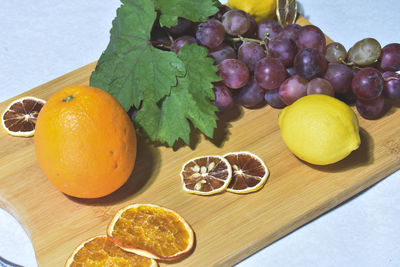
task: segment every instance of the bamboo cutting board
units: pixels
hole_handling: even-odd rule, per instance
[[[397,125],[400,120],[399,106],[391,107],[383,118],[375,121],[365,120],[359,117],[362,145],[342,162],[327,166],[313,166],[299,160],[289,152],[281,139],[277,119],[279,110],[267,106],[256,110],[237,109],[218,123],[215,140],[206,140],[201,134],[193,134],[191,147],[180,147],[176,150],[152,145],[139,137],[137,161],[133,174],[127,183],[116,192],[104,198],[95,200],[84,200],[68,197],[57,190],[49,183],[36,162],[32,138],[17,138],[0,132],[0,206],[10,211],[30,233],[39,266],[63,266],[68,256],[79,243],[95,235],[104,234],[108,223],[119,208],[134,203],[151,203],[167,207],[177,211],[190,223],[196,233],[196,244],[192,254],[180,261],[173,263],[177,266],[229,266],[273,242],[360,192],[400,168],[400,132]],[[226,192],[215,196],[198,196],[185,193],[181,188],[179,173],[184,162],[201,155],[223,154],[242,150],[246,150],[258,155],[265,161],[271,173],[265,187],[258,192],[246,195],[239,195]],[[88,85],[95,62],[22,94],[47,99],[55,92],[69,85]],[[10,103],[11,99],[0,104],[1,111]],[[298,23],[303,24],[309,23],[302,17]]]

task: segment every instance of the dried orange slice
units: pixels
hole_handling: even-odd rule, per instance
[[[65,264],[66,267],[97,266],[122,266],[137,267],[154,267],[159,266],[155,260],[125,251],[109,240],[106,235],[101,235],[89,239],[78,246],[67,260]]]
[[[28,137],[34,135],[36,122],[39,112],[45,103],[45,101],[34,97],[29,96],[18,99],[14,101],[6,108],[1,117],[2,128],[9,134],[13,136],[19,136]]]
[[[295,0],[277,0],[277,6],[276,13],[278,21],[284,28],[286,25],[295,23],[297,18],[297,1]]]
[[[176,212],[166,208],[151,204],[133,204],[119,210],[111,222],[107,230],[108,237],[116,244],[123,249],[146,257],[164,260],[171,260],[179,258],[185,255],[192,249],[194,242],[194,234],[189,224]]]
[[[180,174],[181,176],[184,191],[191,193],[203,195],[210,195],[218,193],[224,191],[227,187],[231,180],[232,176],[232,170],[230,165],[226,159],[220,156],[212,155],[214,156],[204,156],[195,158],[185,163]]]
[[[224,156],[232,167],[232,179],[230,183],[227,188],[227,191],[235,193],[248,193],[256,191],[263,187],[266,182],[269,175],[269,171],[267,167],[263,161],[257,156],[249,152],[243,151],[239,152],[229,153]]]

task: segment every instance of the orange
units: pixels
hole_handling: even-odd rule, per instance
[[[232,170],[230,164],[225,158],[215,155],[210,156],[203,156],[195,158],[185,163],[180,174],[183,186],[183,190],[190,193],[202,195],[210,195],[222,192],[226,189],[232,178]]]
[[[37,160],[40,166],[47,177],[59,190],[68,195],[80,198],[96,198],[108,195],[122,186],[131,175],[136,157],[136,134],[132,123],[128,115],[118,101],[108,93],[100,89],[86,86],[74,86],[63,89],[52,96],[43,107],[38,116],[34,141]]]
[[[164,260],[172,260],[180,258],[190,252],[193,247],[194,241],[194,234],[192,229],[182,216],[172,210],[152,204],[133,204],[121,209],[120,209],[112,220],[107,230],[107,234],[111,241],[123,249],[146,257]]]
[[[227,188],[227,191],[240,194],[243,194],[257,191],[263,187],[266,182],[269,175],[269,171],[263,160],[256,155],[246,151],[242,151],[240,152],[234,152],[224,155],[224,157],[229,163],[232,167],[232,179]]]
[[[155,260],[124,251],[109,240],[106,235],[101,235],[89,239],[78,246],[67,260],[64,267],[92,266],[90,267],[117,266],[142,267],[154,267],[159,266]]]
[[[13,136],[19,136],[28,137],[33,136],[35,132],[35,128],[37,117],[41,109],[45,103],[45,101],[31,96],[27,96],[18,99],[9,104],[9,105],[4,111],[1,117],[2,128],[9,134]]]

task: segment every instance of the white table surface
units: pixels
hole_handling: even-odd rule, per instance
[[[0,102],[96,60],[107,45],[109,38],[109,31],[116,8],[120,5],[119,1],[79,0],[60,1],[42,0],[34,1],[30,0],[10,1],[2,0],[0,4]],[[366,191],[251,256],[237,265],[241,267],[252,266],[400,266],[400,170]],[[301,8],[305,16],[334,40],[341,42],[347,49],[358,40],[368,37],[374,37],[383,45],[393,42],[400,42],[400,0],[373,1],[369,0],[340,0],[332,1],[300,0]],[[27,234],[9,214],[0,209],[0,256],[23,266],[36,266],[33,247]]]

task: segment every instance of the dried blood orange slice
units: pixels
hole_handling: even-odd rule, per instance
[[[214,156],[204,156],[195,158],[185,163],[180,174],[183,184],[183,188],[186,192],[203,195],[209,195],[218,193],[224,191],[227,187],[231,180],[232,176],[232,170],[230,165],[227,160],[220,156],[212,155]]]
[[[95,266],[110,266],[151,267],[159,266],[155,260],[125,251],[109,240],[106,235],[101,235],[89,239],[78,246],[67,260],[65,264],[66,267]]]
[[[14,101],[6,108],[1,117],[2,127],[7,133],[13,136],[19,136],[28,137],[34,135],[36,122],[39,112],[45,103],[45,101],[34,97],[29,96],[18,99]]]
[[[256,191],[260,189],[265,183],[269,175],[269,171],[267,167],[263,161],[257,156],[249,152],[241,151],[243,152],[239,152],[229,153],[224,156],[232,167],[232,179],[230,183],[227,188],[227,191],[237,193],[248,193]]]
[[[194,234],[189,224],[176,212],[166,208],[150,204],[133,204],[119,210],[111,222],[107,230],[108,237],[116,244],[123,249],[146,257],[164,260],[171,260],[179,258],[185,255],[192,249],[194,242]]]
[[[295,0],[277,0],[277,6],[276,13],[278,21],[284,28],[286,25],[295,23],[297,18],[297,1]]]

